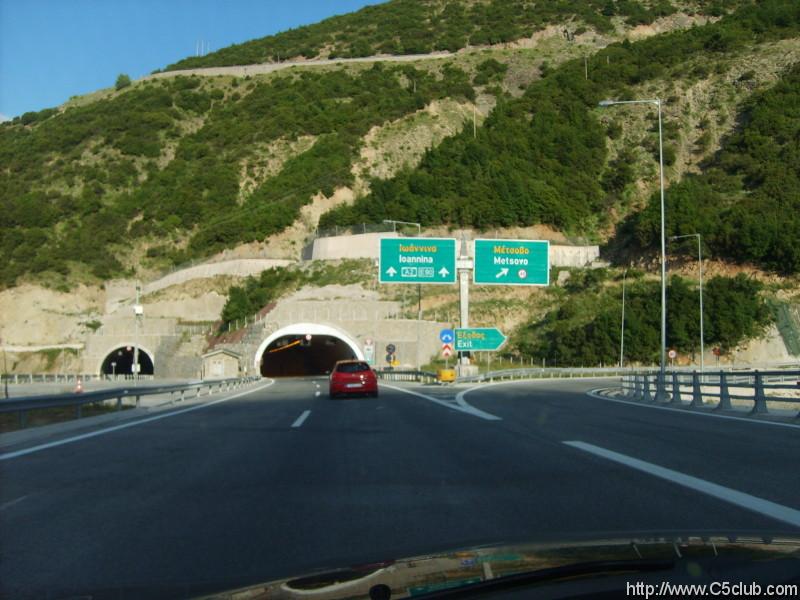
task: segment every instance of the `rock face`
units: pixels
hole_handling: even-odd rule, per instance
[[[92,323],[104,313],[106,298],[105,290],[95,287],[80,286],[72,292],[62,292],[28,284],[0,291],[0,338],[5,346],[48,346],[80,342]]]

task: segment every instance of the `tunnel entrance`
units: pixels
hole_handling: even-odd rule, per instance
[[[331,336],[312,336],[309,341],[303,336],[286,336],[275,341],[267,348],[262,356],[261,367],[261,375],[267,377],[283,377],[292,376],[323,375],[330,371],[335,363],[340,360],[352,359],[356,357],[349,345],[342,340]]]
[[[110,375],[132,375],[134,372],[133,368],[134,360],[134,346],[123,346],[113,350],[107,355],[102,364],[100,370],[101,374]],[[154,375],[154,366],[153,361],[149,353],[140,347],[138,348],[139,375]]]
[[[281,329],[269,336],[261,345],[256,355],[256,366],[263,377],[284,377],[324,375],[329,372],[337,361],[351,359],[364,359],[363,355],[357,344],[346,334],[330,326],[308,323],[301,323]]]

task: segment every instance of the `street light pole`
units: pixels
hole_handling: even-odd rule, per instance
[[[657,99],[619,101],[615,100],[605,100],[598,103],[599,107],[607,107],[626,104],[651,104],[657,106],[659,133],[659,164],[661,228],[661,341],[659,375],[656,391],[656,401],[662,401],[666,399],[665,383],[666,377],[665,371],[666,365],[666,252],[665,229],[665,199],[663,153],[662,112],[662,100]]]
[[[701,373],[704,373],[704,326],[703,303],[703,281],[702,258],[702,253],[701,234],[697,233],[689,234],[677,236],[673,236],[669,239],[674,240],[691,237],[696,237],[698,244],[699,281],[700,316],[700,365]]]
[[[137,382],[139,378],[139,342],[140,318],[143,313],[142,307],[140,303],[140,294],[141,288],[139,283],[137,281],[136,288],[136,299],[134,307],[134,327],[135,331],[134,336],[134,350],[133,365],[132,369],[134,382]]]
[[[701,238],[699,233],[698,236],[698,252],[699,274],[699,283],[700,287],[699,291],[700,301],[700,331],[701,359],[701,373],[704,373],[704,328],[703,291],[703,282],[702,259]]]
[[[3,369],[4,391],[4,395],[7,400],[9,396],[8,391],[8,379],[7,362],[7,358],[5,344],[3,344]],[[0,340],[0,343],[2,343],[2,340]]]
[[[623,274],[622,297],[622,303],[621,326],[620,354],[619,369],[623,368],[624,358],[624,342],[625,320],[625,285],[627,273],[627,268]]]
[[[665,194],[664,183],[663,150],[662,120],[661,103],[660,98],[655,100],[658,111],[659,139],[660,200],[661,224],[661,301],[662,311],[661,334],[662,339],[660,369],[660,381],[656,391],[656,401],[665,400],[665,382],[666,346],[666,253],[665,230]]]

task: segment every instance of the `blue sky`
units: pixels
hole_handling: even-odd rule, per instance
[[[0,0],[0,119],[59,105],[73,96],[112,86],[118,74],[125,73],[135,79],[195,53],[198,42],[202,40],[213,50],[320,20],[329,16],[351,12],[369,4],[378,4],[378,0]]]

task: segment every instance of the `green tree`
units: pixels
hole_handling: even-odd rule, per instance
[[[115,85],[115,89],[119,91],[120,90],[131,85],[131,81],[130,77],[126,74],[119,74],[116,80]]]

